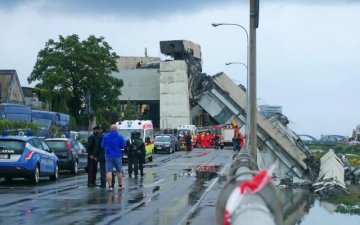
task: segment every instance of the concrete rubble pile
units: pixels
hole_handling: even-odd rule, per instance
[[[319,177],[316,183],[313,184],[314,192],[319,194],[323,196],[332,196],[344,194],[348,194],[349,192],[346,187],[344,179],[344,175],[345,171],[343,164],[331,148],[320,160],[321,161]]]
[[[350,166],[345,168],[345,181],[350,184],[360,184],[360,167],[356,167]]]

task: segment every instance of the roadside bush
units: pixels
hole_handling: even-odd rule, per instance
[[[347,145],[339,144],[334,147],[334,149],[335,153],[340,154],[359,154],[360,152],[357,148],[357,146],[351,145]]]
[[[39,129],[37,125],[33,123],[29,122],[16,121],[12,121],[5,119],[0,119],[0,130],[2,133],[6,131],[8,135],[18,135],[20,131],[22,131],[31,130],[33,134],[37,133]]]

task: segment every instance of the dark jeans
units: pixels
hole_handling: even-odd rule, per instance
[[[91,160],[89,156],[88,158],[88,185],[95,185],[96,183],[97,164],[98,162],[96,160],[92,159]]]
[[[101,161],[99,162],[100,166],[100,186],[105,187],[106,187],[106,165],[105,161]]]
[[[186,145],[187,147],[187,151],[191,151],[192,149],[192,144],[191,143],[187,143]]]
[[[141,157],[131,156],[133,157],[128,157],[128,172],[130,177],[134,171],[134,175],[136,176],[138,175],[138,171],[140,168],[140,173],[142,177],[143,175],[143,158]]]

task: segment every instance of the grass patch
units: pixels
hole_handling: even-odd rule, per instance
[[[307,145],[308,149],[312,151],[323,151],[327,152],[330,148],[329,146],[323,145],[316,145],[310,144],[312,145]]]
[[[337,205],[336,213],[337,212],[344,214],[356,215],[360,215],[360,186],[358,185],[354,185],[349,187],[349,192],[350,190],[351,194],[347,195],[331,197],[323,198],[322,201],[324,201],[332,203]]]
[[[336,155],[340,155],[345,154],[347,159],[348,159],[350,166],[360,167],[360,153],[359,146],[339,144],[331,148],[335,151]],[[320,160],[320,159],[323,155],[327,153],[330,148],[329,146],[315,145],[308,145],[307,147],[312,151],[316,160]]]

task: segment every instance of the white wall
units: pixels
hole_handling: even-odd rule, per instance
[[[186,124],[190,124],[191,119],[190,115],[189,94],[188,89],[188,85],[187,64],[182,60],[177,60],[173,61],[165,61],[160,63],[160,128],[163,129],[169,128],[172,129],[176,128],[180,125]]]
[[[120,89],[122,94],[118,98],[119,100],[128,101],[157,101],[160,99],[159,74],[158,69],[132,69],[130,70],[123,70],[119,72],[112,73],[111,76],[122,79],[125,85]]]

